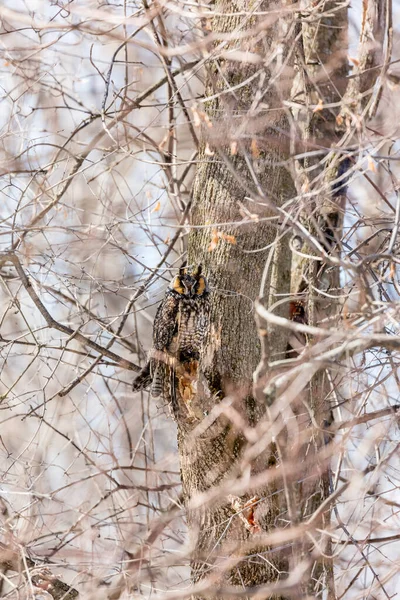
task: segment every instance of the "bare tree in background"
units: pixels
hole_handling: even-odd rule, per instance
[[[124,598],[140,596],[163,598],[392,598],[399,584],[398,371],[398,234],[400,211],[398,197],[398,88],[395,4],[376,0],[350,8],[346,2],[257,3],[107,2],[6,2],[0,7],[1,79],[1,386],[0,595],[10,598]],[[203,265],[211,287],[211,320],[205,361],[191,396],[177,389],[180,410],[173,419],[164,401],[131,391],[132,381],[147,359],[155,310],[168,283],[182,264]]]

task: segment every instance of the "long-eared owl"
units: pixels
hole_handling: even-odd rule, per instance
[[[189,381],[198,375],[204,353],[205,340],[209,325],[210,304],[208,284],[200,265],[191,270],[181,267],[178,275],[174,278],[167,289],[164,297],[157,310],[153,326],[153,344],[147,363],[133,383],[133,390],[136,391],[150,387],[152,398],[162,396],[170,402],[174,413],[178,410],[176,398],[176,389],[181,386],[181,382]]]

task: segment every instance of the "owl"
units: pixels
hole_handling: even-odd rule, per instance
[[[138,391],[150,387],[151,396],[155,398],[162,396],[170,402],[173,412],[177,412],[176,389],[184,382],[189,380],[198,374],[204,352],[205,340],[209,325],[210,303],[208,284],[200,265],[192,270],[181,268],[178,275],[172,280],[156,313],[153,328],[153,345],[149,355],[149,360],[133,383],[133,390]]]

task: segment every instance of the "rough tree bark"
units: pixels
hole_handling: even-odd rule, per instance
[[[326,101],[340,100],[340,92],[334,78],[344,73],[344,53],[335,56],[335,62],[330,63],[346,24],[346,8],[338,9],[335,3],[324,3],[322,16],[311,26],[299,27],[299,16],[269,1],[257,4],[217,0],[212,32],[231,33],[233,38],[223,46],[224,55],[209,67],[206,94],[212,98],[206,104],[207,122],[212,124],[204,135],[193,191],[192,230],[189,237],[188,263],[202,263],[212,286],[212,326],[209,337],[205,383],[191,403],[191,409],[177,416],[183,490],[188,512],[188,523],[193,539],[193,581],[198,583],[197,597],[229,597],[231,586],[254,588],[264,586],[264,597],[283,598],[290,588],[290,596],[319,592],[331,577],[330,566],[320,562],[316,548],[308,542],[270,546],[257,542],[256,527],[267,533],[288,523],[295,525],[314,512],[328,495],[327,479],[318,472],[307,486],[284,486],[281,479],[268,486],[257,489],[257,503],[252,510],[249,528],[237,513],[254,494],[253,490],[232,498],[226,488],[214,503],[206,495],[218,485],[270,468],[299,451],[299,441],[289,442],[290,435],[285,431],[261,453],[248,453],[249,441],[244,432],[245,427],[267,422],[274,399],[273,385],[268,389],[268,363],[285,358],[288,346],[288,331],[262,321],[263,360],[257,372],[261,384],[253,387],[253,374],[260,362],[261,348],[252,304],[260,295],[260,286],[265,271],[265,308],[274,307],[274,315],[289,317],[289,302],[276,302],[292,293],[307,292],[302,272],[308,269],[307,283],[314,289],[323,270],[310,274],[310,265],[297,265],[295,281],[291,281],[290,220],[286,229],[280,228],[285,215],[278,209],[297,194],[288,157],[296,148],[309,149],[303,142],[317,136],[318,124],[296,129],[282,101],[289,99],[295,72],[299,73],[295,101],[304,103],[306,120],[310,113],[308,91],[311,87],[327,94]],[[326,395],[325,383],[315,380],[307,388],[307,401],[318,427],[309,433],[316,453],[321,443],[321,427],[327,411],[321,405]],[[318,221],[318,214],[326,214],[325,203],[312,202],[303,206],[306,227]],[[228,59],[233,48],[262,58],[268,66]],[[317,69],[314,60],[308,60],[310,34],[313,26],[316,43],[313,58],[322,50]],[[317,300],[314,294],[308,294],[306,311],[314,324]],[[311,550],[315,555],[297,576],[289,577],[290,573]],[[213,407],[222,403],[235,409],[236,420],[225,411],[214,417]],[[324,124],[325,145],[328,149],[335,131]],[[328,34],[322,48],[319,36],[321,25]],[[236,34],[245,30],[253,32],[239,42]],[[335,113],[330,110],[327,121],[335,121]],[[339,211],[328,206],[330,218]],[[308,417],[301,426],[303,430],[311,423]],[[201,588],[201,581],[208,581],[208,586]],[[309,443],[301,443],[304,452]],[[247,542],[248,553],[242,549]]]

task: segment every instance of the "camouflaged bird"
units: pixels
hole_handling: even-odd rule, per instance
[[[205,340],[209,325],[210,304],[208,284],[200,265],[192,270],[181,268],[167,289],[164,297],[157,310],[153,326],[153,345],[149,355],[149,360],[133,383],[133,391],[138,391],[150,387],[151,396],[155,398],[162,396],[171,404],[173,415],[178,409],[176,395],[177,385],[180,391],[180,395],[184,397],[192,394],[191,383],[198,377],[199,369],[204,352]]]

